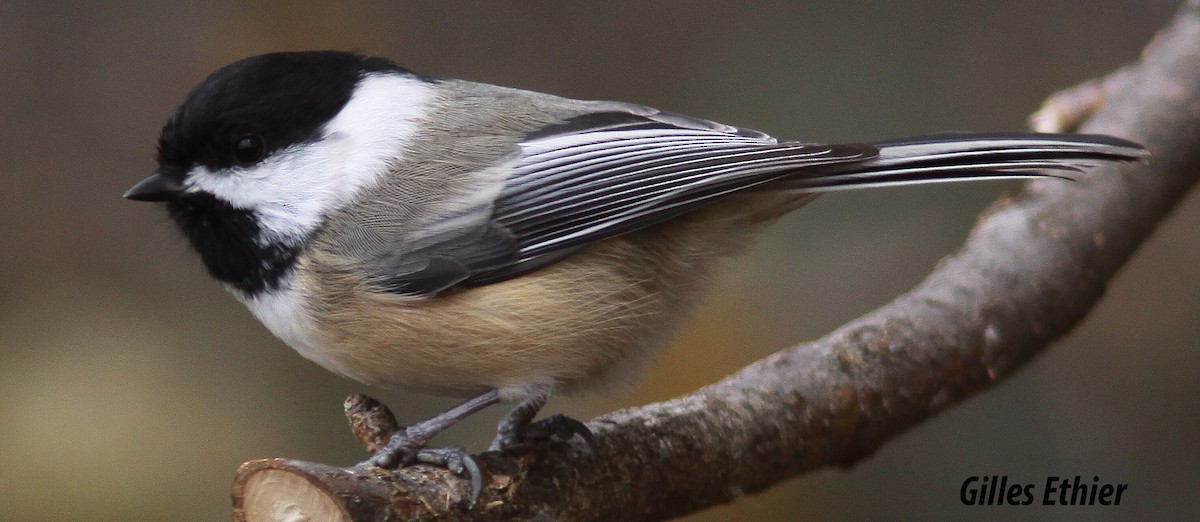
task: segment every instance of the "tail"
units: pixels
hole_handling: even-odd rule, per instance
[[[1106,135],[1018,133],[946,133],[935,135],[884,141],[873,144],[878,148],[878,156],[868,160],[806,170],[801,175],[780,180],[776,187],[816,192],[899,185],[974,180],[1051,177],[1071,179],[1070,174],[1103,163],[1144,160],[1150,154],[1140,144]]]

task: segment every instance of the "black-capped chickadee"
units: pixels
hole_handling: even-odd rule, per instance
[[[573,100],[540,93],[416,74],[383,59],[341,52],[288,52],[249,57],[214,72],[190,93],[161,130],[157,172],[125,193],[127,199],[163,202],[206,266],[266,327],[300,354],[339,374],[372,385],[472,397],[460,406],[403,430],[365,464],[387,466],[412,462],[435,434],[474,412],[501,401],[518,404],[500,425],[493,448],[550,435],[589,434],[582,424],[561,416],[531,422],[551,393],[587,388],[629,375],[649,359],[698,300],[716,260],[743,251],[750,239],[770,221],[829,191],[918,183],[1060,175],[1098,162],[1140,160],[1147,152],[1135,143],[1107,136],[1027,133],[937,135],[872,143],[827,145],[779,140],[758,132],[625,103]]]

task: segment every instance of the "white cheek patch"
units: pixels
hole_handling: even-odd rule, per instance
[[[294,145],[278,151],[254,166],[214,172],[199,166],[190,172],[185,182],[189,190],[208,192],[238,208],[254,211],[263,230],[262,241],[301,239],[315,230],[326,216],[350,201],[363,189],[372,185],[386,174],[405,146],[417,133],[419,123],[435,94],[433,85],[419,79],[393,74],[369,74],[360,81],[354,94],[340,112],[324,126],[319,138],[311,142]]]

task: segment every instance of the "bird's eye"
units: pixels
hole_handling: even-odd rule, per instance
[[[252,164],[262,159],[265,153],[265,145],[263,139],[259,136],[255,134],[246,134],[237,138],[233,146],[234,155],[238,162],[244,165]]]

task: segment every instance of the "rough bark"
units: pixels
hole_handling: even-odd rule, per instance
[[[608,414],[588,422],[598,439],[598,452],[589,456],[579,444],[543,444],[522,453],[487,453],[477,456],[486,476],[481,500],[470,507],[468,481],[428,466],[414,466],[394,472],[354,470],[292,460],[262,460],[243,464],[234,485],[234,519],[245,520],[273,514],[332,513],[348,520],[413,519],[657,520],[685,514],[748,494],[823,466],[851,466],[911,427],[1014,372],[1081,321],[1128,258],[1184,196],[1200,174],[1200,0],[1191,0],[1147,48],[1141,60],[1108,78],[1056,99],[1074,110],[1078,96],[1103,102],[1080,128],[1081,132],[1111,134],[1144,143],[1153,155],[1147,163],[1104,166],[1077,182],[1034,181],[1019,196],[997,202],[981,219],[960,251],[944,259],[925,281],[891,303],[814,342],[783,350],[695,393],[672,400]]]

